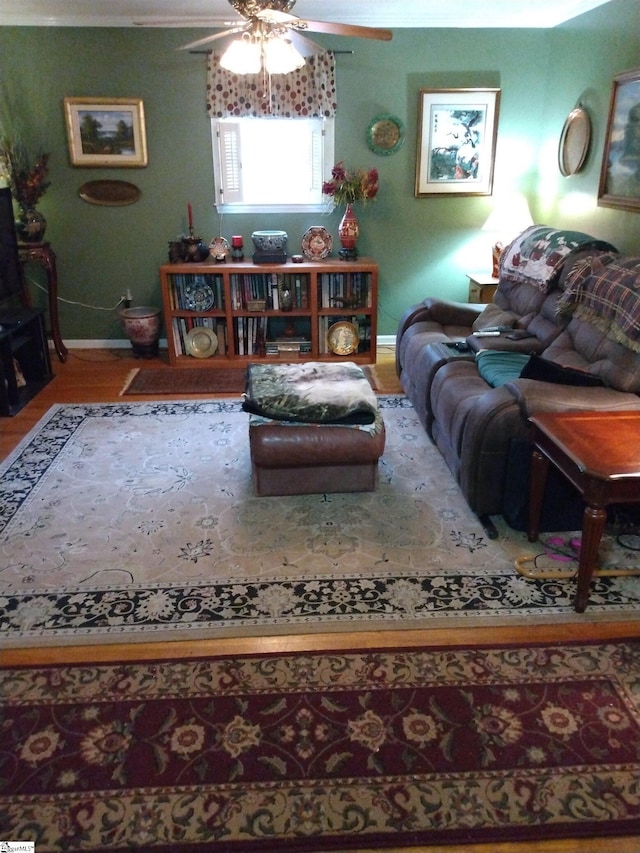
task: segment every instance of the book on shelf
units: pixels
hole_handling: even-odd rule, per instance
[[[283,294],[286,290],[290,295],[291,304],[293,309],[307,309],[309,306],[309,276],[295,273],[277,273],[276,276],[276,287],[272,294],[275,293],[275,298],[272,297],[274,310],[280,310],[283,304]]]
[[[292,307],[300,309],[305,309],[309,307],[309,275],[290,273],[274,273],[234,273],[230,275],[231,309],[237,311],[253,310],[257,311],[267,309],[279,311],[283,303],[282,295],[285,290],[290,292],[292,300]],[[257,308],[251,307],[257,303],[262,307]]]
[[[265,343],[267,331],[267,316],[241,316],[235,318],[235,325],[236,351],[238,355],[260,355]]]
[[[335,307],[355,308],[372,307],[371,276],[369,272],[355,271],[343,272],[338,270],[319,274],[318,279],[318,296],[320,307],[326,308]]]

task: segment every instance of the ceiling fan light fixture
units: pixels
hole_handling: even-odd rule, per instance
[[[262,60],[260,44],[245,33],[242,38],[232,41],[220,58],[220,67],[237,74],[258,74],[261,69]]]
[[[295,49],[290,41],[282,37],[273,37],[264,40],[264,56],[265,68],[269,74],[287,74],[301,67],[305,64],[305,58]]]

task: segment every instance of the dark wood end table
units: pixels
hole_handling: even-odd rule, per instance
[[[58,358],[62,362],[66,361],[68,353],[67,348],[63,342],[60,333],[58,314],[58,283],[56,257],[51,245],[47,242],[37,243],[18,243],[19,258],[23,265],[29,262],[39,264],[46,274],[47,280],[49,312],[49,316],[51,327],[51,335]],[[24,297],[24,303],[27,308],[33,307],[25,278]]]
[[[531,467],[531,481],[528,538],[532,543],[538,536],[541,510],[549,463],[553,464],[579,491],[586,505],[584,511],[576,593],[574,605],[577,612],[583,612],[587,606],[591,580],[595,569],[599,546],[606,520],[606,507],[613,503],[640,503],[640,411],[605,412],[545,413],[530,417],[533,447]]]

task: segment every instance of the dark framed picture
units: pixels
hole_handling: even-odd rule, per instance
[[[463,196],[490,195],[492,191],[500,96],[500,89],[455,89],[445,90],[421,89],[419,95],[419,120],[415,188],[415,197],[425,197],[456,194]]]
[[[640,211],[640,68],[617,74],[613,81],[598,194],[598,205],[602,206],[634,211]]]
[[[73,166],[96,167],[143,167],[147,165],[147,151],[143,103],[141,99],[68,97],[63,100],[67,130],[70,161]]]

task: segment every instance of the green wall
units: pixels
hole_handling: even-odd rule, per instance
[[[554,30],[397,29],[391,43],[318,36],[317,42],[354,53],[337,56],[338,113],[336,127],[336,159],[355,167],[378,167],[382,187],[376,201],[360,211],[360,254],[373,256],[380,265],[379,334],[394,335],[399,317],[407,306],[430,295],[464,301],[467,291],[465,272],[489,269],[490,241],[480,230],[499,191],[518,189],[528,196],[535,222],[581,229],[611,241],[627,253],[640,254],[640,214],[597,207],[596,198],[612,78],[618,72],[640,66],[640,0],[615,0]],[[326,215],[226,215],[222,222],[213,205],[210,129],[205,107],[205,56],[176,51],[177,46],[202,35],[201,30],[0,27],[0,92],[33,141],[51,152],[51,186],[39,206],[49,221],[47,234],[57,254],[60,285],[60,322],[64,339],[121,339],[123,335],[115,306],[123,290],[131,289],[135,304],[160,305],[158,266],[167,260],[167,243],[185,230],[187,201],[192,202],[197,231],[208,241],[215,235],[243,234],[249,243],[252,230],[282,228],[288,232],[290,251],[295,251],[306,228],[321,223],[335,235],[341,211]],[[502,91],[493,197],[414,198],[418,95],[420,88],[456,88],[460,87],[499,87]],[[149,158],[147,169],[88,169],[69,166],[63,111],[64,96],[139,97],[144,100]],[[570,179],[561,177],[557,167],[557,144],[564,120],[579,99],[590,110],[594,137],[584,170]],[[77,191],[85,181],[103,178],[130,180],[143,190],[139,202],[126,207],[101,207],[82,202]],[[407,125],[406,145],[393,156],[379,157],[367,149],[365,133],[370,119],[379,112],[393,112]]]

